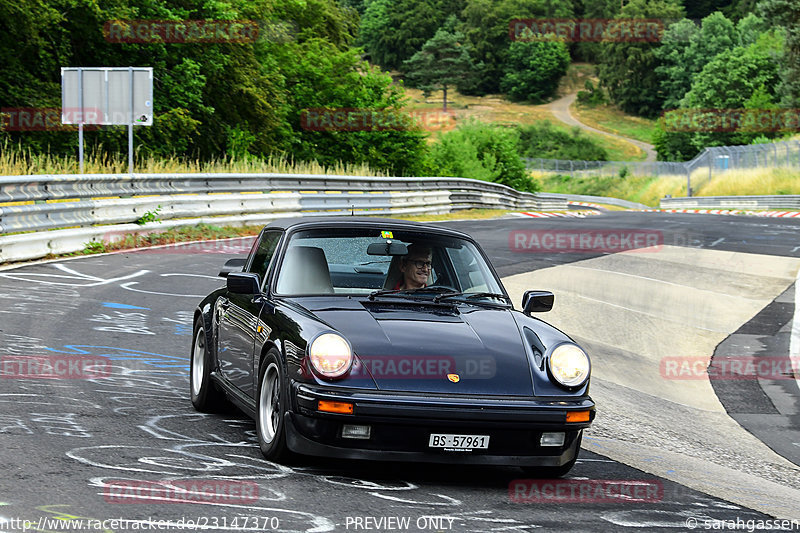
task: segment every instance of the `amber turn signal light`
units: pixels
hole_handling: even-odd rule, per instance
[[[570,423],[571,422],[590,422],[590,411],[568,411],[566,417],[566,422]]]
[[[353,403],[344,402],[326,401],[320,400],[318,403],[318,409],[319,411],[335,413],[348,414],[352,414],[354,409]]]

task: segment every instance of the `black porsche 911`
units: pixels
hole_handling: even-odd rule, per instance
[[[263,228],[247,259],[229,259],[220,273],[228,283],[205,298],[195,310],[190,372],[192,402],[197,410],[212,413],[230,401],[255,419],[260,448],[267,460],[280,461],[292,453],[340,458],[522,466],[530,475],[555,476],[566,474],[578,457],[582,432],[594,419],[595,405],[589,395],[590,362],[586,352],[568,336],[530,314],[552,309],[553,293],[527,290],[518,312],[478,244],[466,234],[438,226],[386,219],[351,217],[279,219]]]

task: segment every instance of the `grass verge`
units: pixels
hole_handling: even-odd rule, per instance
[[[536,177],[542,183],[542,192],[592,195],[618,198],[641,203],[653,207],[658,207],[660,199],[668,195],[679,197],[687,195],[687,183],[686,176],[625,176],[584,176],[553,175]],[[695,196],[724,196],[800,194],[800,174],[797,170],[787,169],[764,169],[749,171],[731,171],[715,175],[711,180],[707,180],[708,169],[700,169],[691,175]]]
[[[581,122],[589,126],[605,131],[651,144],[653,140],[653,135],[657,125],[656,121],[628,115],[614,106],[604,105],[593,107],[586,107],[575,103],[570,109],[571,113]]]
[[[155,158],[151,156],[146,158],[137,158],[134,169],[136,173],[267,173],[342,175],[382,177],[387,175],[374,170],[365,165],[354,165],[338,163],[332,167],[324,167],[315,162],[297,162],[281,157],[236,159],[224,157],[217,160],[208,161],[192,160],[175,156],[168,158]],[[75,174],[79,172],[79,164],[76,156],[58,156],[47,153],[38,154],[31,151],[20,150],[13,146],[6,144],[0,148],[0,175]],[[90,153],[85,156],[84,172],[90,174],[106,173],[113,174],[127,174],[128,170],[127,156],[124,154]]]

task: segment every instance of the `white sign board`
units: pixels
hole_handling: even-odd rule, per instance
[[[133,125],[151,126],[153,122],[153,74],[152,67],[62,67],[62,124]]]

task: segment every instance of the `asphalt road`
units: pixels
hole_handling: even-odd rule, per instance
[[[741,530],[771,517],[585,450],[569,477],[572,483],[592,484],[604,479],[627,487],[653,489],[648,498],[632,498],[624,494],[593,501],[585,496],[557,503],[527,491],[528,503],[516,503],[511,496],[522,471],[512,468],[462,468],[426,465],[305,460],[288,466],[264,462],[257,447],[254,423],[235,411],[217,415],[196,414],[189,400],[188,368],[192,310],[201,297],[221,283],[215,272],[226,259],[246,250],[246,243],[236,242],[123,253],[24,266],[0,272],[0,356],[47,355],[53,357],[98,356],[112,360],[112,374],[91,379],[0,379],[0,459],[4,468],[0,484],[0,531],[123,531],[132,530],[193,531],[456,531],[460,532],[595,531],[710,529],[739,521]],[[502,277],[591,258],[602,254],[581,253],[535,254],[514,252],[509,245],[510,231],[533,228],[648,228],[662,232],[664,244],[800,258],[800,221],[735,217],[641,213],[612,213],[585,219],[509,219],[447,223],[472,234],[481,242]],[[746,334],[766,337],[791,319],[793,306],[781,305],[751,325]],[[217,488],[215,498],[185,492],[210,482]],[[798,391],[787,386],[781,400],[799,406]],[[759,438],[779,441],[789,435],[776,430]]]

